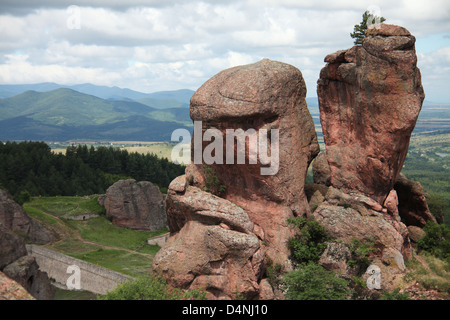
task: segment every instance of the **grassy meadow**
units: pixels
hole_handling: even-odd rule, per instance
[[[97,203],[98,195],[82,197],[69,197],[65,196],[51,197],[33,197],[30,202],[25,203],[23,207],[31,217],[35,218],[43,223],[57,235],[58,241],[48,245],[46,247],[70,256],[113,270],[135,277],[150,274],[153,258],[160,248],[156,245],[148,245],[146,242],[148,238],[167,232],[167,228],[156,232],[147,232],[128,229],[116,226],[104,215],[104,208]],[[55,299],[73,299],[74,292],[58,290]],[[98,217],[85,220],[71,220],[67,218],[84,214],[98,214]],[[80,298],[87,297],[86,293],[80,292]],[[66,296],[65,293],[71,296]]]

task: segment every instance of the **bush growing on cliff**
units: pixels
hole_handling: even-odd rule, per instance
[[[306,263],[310,261],[317,262],[327,246],[326,241],[330,240],[326,233],[324,228],[315,220],[310,220],[300,217],[288,219],[288,223],[295,227],[299,228],[300,233],[293,238],[289,240],[289,247],[291,250],[293,260],[298,263]]]
[[[214,169],[208,166],[204,166],[202,171],[205,179],[205,191],[213,194],[219,196],[226,191],[226,186],[221,184],[219,178],[218,178]]]

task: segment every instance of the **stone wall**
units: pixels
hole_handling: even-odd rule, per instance
[[[156,236],[148,239],[147,242],[150,245],[157,245],[161,247],[161,248],[164,246],[168,239],[170,235],[170,233],[169,232],[162,235]]]
[[[35,257],[41,271],[47,272],[49,278],[54,279],[57,285],[67,289],[67,281],[72,275],[76,275],[74,270],[68,272],[68,267],[74,265],[78,267],[80,272],[80,290],[84,290],[99,294],[103,294],[114,289],[117,285],[117,284],[131,279],[131,277],[108,269],[100,266],[83,261],[37,245],[26,245],[28,254]],[[74,284],[76,282],[70,282]]]

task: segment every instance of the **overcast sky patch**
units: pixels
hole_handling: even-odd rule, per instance
[[[418,63],[421,70],[427,99],[439,102],[450,102],[450,93],[444,89],[450,82],[450,61],[449,57],[450,37],[450,2],[445,0],[413,1],[333,1],[269,0],[227,1],[125,0],[77,1],[74,7],[72,1],[37,1],[3,0],[0,5],[0,84],[52,82],[64,84],[91,83],[102,85],[124,87],[145,92],[186,88],[195,90],[209,78],[221,70],[237,65],[255,62],[267,58],[292,64],[301,70],[308,88],[308,96],[316,96],[316,83],[326,55],[335,51],[351,47],[354,41],[349,36],[354,24],[360,23],[362,12],[371,7],[376,6],[389,23],[400,24],[412,32],[417,38]]]

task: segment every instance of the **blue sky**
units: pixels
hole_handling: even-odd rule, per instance
[[[219,71],[237,65],[255,62],[267,58],[292,64],[301,70],[307,85],[309,97],[316,96],[316,84],[325,55],[352,46],[353,42],[349,35],[354,25],[360,22],[362,13],[368,9],[377,10],[387,19],[386,23],[402,25],[417,37],[416,48],[427,100],[450,103],[450,0],[411,1],[375,0],[370,1],[338,0],[307,1],[299,0],[224,0],[208,1],[186,0],[133,0],[97,1],[47,0],[39,1],[1,0],[0,7],[0,84],[15,84],[49,82],[64,84],[94,83],[99,85],[116,86],[147,92],[188,88],[194,90]]]

